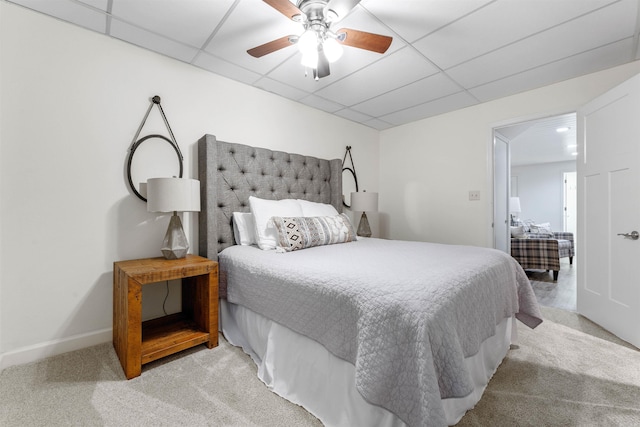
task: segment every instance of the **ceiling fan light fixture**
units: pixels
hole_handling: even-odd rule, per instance
[[[291,35],[282,37],[247,50],[248,54],[256,58],[260,58],[265,55],[296,44],[302,55],[301,62],[306,68],[305,75],[309,69],[313,70],[314,80],[330,76],[330,64],[341,58],[343,51],[342,45],[344,45],[382,54],[386,52],[392,41],[392,37],[353,29],[343,28],[334,32],[330,26],[346,17],[362,0],[262,0],[267,4],[294,22],[301,24],[304,30],[301,35]]]
[[[298,48],[303,55],[304,56],[313,52],[315,52],[317,57],[318,36],[314,30],[308,29],[299,37],[297,44],[298,44]]]
[[[303,52],[301,62],[302,65],[308,68],[315,69],[317,68],[318,64],[318,53],[317,48],[313,50],[309,50],[308,52]]]
[[[338,42],[335,38],[329,37],[323,42],[323,49],[327,59],[331,63],[336,61],[342,56],[343,50],[342,46]]]

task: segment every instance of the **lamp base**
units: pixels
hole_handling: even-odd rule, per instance
[[[357,235],[363,237],[371,237],[372,233],[371,232],[370,226],[365,212],[363,212],[359,223],[357,231]]]
[[[188,241],[183,229],[180,217],[174,212],[170,220],[169,226],[162,245],[161,251],[166,259],[178,259],[186,257],[189,247]]]

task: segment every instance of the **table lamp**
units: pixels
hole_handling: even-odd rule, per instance
[[[371,237],[371,231],[366,214],[367,211],[374,212],[378,209],[378,192],[368,192],[364,191],[362,192],[351,192],[351,209],[354,211],[361,211],[362,215],[357,230],[357,235],[364,237]]]
[[[147,181],[147,211],[152,212],[173,212],[161,250],[166,259],[177,259],[186,257],[189,247],[188,241],[183,229],[181,220],[177,212],[193,211],[200,212],[200,182],[194,179],[172,177],[174,178],[152,178]]]

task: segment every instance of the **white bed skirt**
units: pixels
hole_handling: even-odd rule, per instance
[[[220,299],[220,325],[225,338],[232,344],[240,347],[251,356],[258,368],[258,376],[273,392],[294,403],[302,406],[319,419],[325,426],[332,427],[372,426],[387,427],[397,427],[407,425],[391,412],[379,406],[368,403],[355,388],[355,366],[331,354],[320,344],[244,307],[232,304]],[[512,318],[507,318],[497,325],[495,335],[484,341],[479,352],[465,360],[475,386],[474,391],[465,397],[442,399],[448,425],[454,425],[478,402],[491,377],[507,353],[516,325]]]

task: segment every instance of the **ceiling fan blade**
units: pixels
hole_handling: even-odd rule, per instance
[[[262,0],[266,3],[290,19],[294,19],[295,16],[299,16],[304,17],[304,14],[300,11],[301,10],[288,0]]]
[[[337,31],[338,41],[345,45],[384,54],[389,47],[392,41],[392,37],[356,30],[344,28]]]
[[[361,0],[329,0],[329,1],[325,8],[325,16],[327,16],[329,21],[333,23],[337,22],[341,20],[354,8],[359,4]]]
[[[280,38],[261,45],[248,50],[246,51],[252,56],[258,58],[281,49],[292,45],[291,36],[285,36]]]
[[[318,54],[317,77],[322,78],[330,75],[330,65],[328,60],[321,46],[320,46],[318,50]]]

